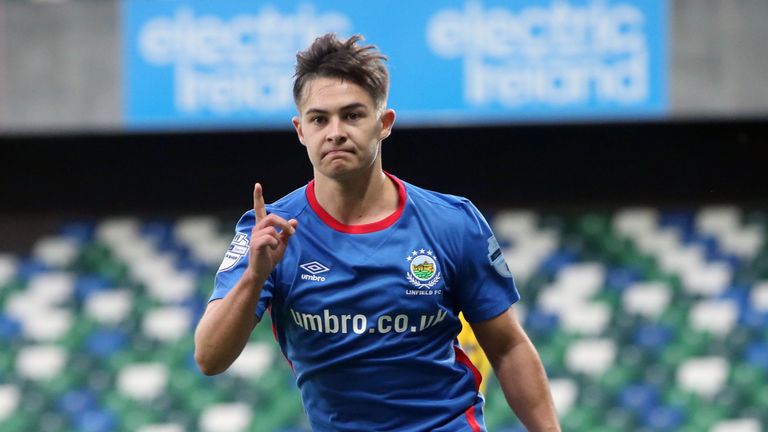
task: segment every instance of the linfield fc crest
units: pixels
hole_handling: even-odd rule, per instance
[[[413,250],[406,258],[408,264],[408,271],[406,275],[407,280],[414,286],[418,288],[433,288],[442,278],[435,253],[431,250],[424,249]]]

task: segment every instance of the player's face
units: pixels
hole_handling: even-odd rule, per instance
[[[302,144],[306,146],[310,160],[315,170],[315,175],[321,174],[327,177],[339,180],[374,169],[380,162],[380,151],[381,141],[390,135],[395,116],[394,111],[390,109],[377,109],[371,96],[361,87],[351,82],[338,79],[321,77],[308,82],[304,90],[304,94],[299,107],[299,116],[293,118],[293,123]]]

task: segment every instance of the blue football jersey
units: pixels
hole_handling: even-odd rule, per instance
[[[338,222],[316,203],[314,181],[266,207],[268,212],[300,221],[283,258],[265,283],[256,313],[260,320],[268,310],[282,352],[292,366],[310,424],[316,431],[484,431],[483,398],[479,393],[480,375],[455,340],[461,329],[459,311],[471,322],[483,321],[500,315],[520,298],[494,235],[482,215],[467,199],[428,191],[389,176],[399,188],[400,206],[390,217],[372,224],[350,226]],[[234,239],[218,271],[211,300],[223,298],[237,282],[247,266],[249,238],[255,219],[251,209],[238,222]]]

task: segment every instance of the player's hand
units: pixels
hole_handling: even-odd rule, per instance
[[[264,201],[261,183],[256,183],[253,192],[255,223],[251,234],[249,260],[249,269],[256,278],[259,284],[263,283],[284,255],[289,239],[295,232],[298,222],[294,219],[287,221],[283,218],[275,214],[267,214]]]

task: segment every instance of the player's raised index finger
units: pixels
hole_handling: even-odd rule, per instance
[[[254,191],[253,195],[254,199],[254,209],[256,221],[257,223],[266,217],[266,210],[263,195],[262,187],[260,183],[256,183],[254,187]]]

